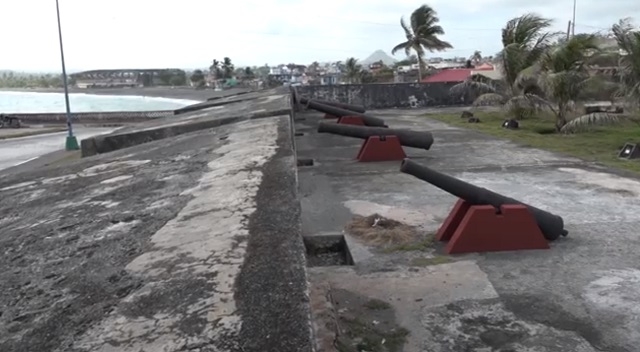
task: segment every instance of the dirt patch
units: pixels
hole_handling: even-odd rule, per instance
[[[394,311],[389,303],[357,294],[343,289],[331,289],[331,302],[335,308],[337,325],[337,336],[335,344],[338,352],[359,352],[363,351],[374,352],[402,352],[409,331],[396,324]]]
[[[345,231],[371,245],[381,247],[401,246],[408,245],[415,242],[420,237],[420,233],[416,228],[391,219],[386,218],[376,213],[369,216],[355,216],[345,227]]]

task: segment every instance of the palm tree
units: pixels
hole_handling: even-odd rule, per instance
[[[539,101],[545,101],[546,105],[554,114],[556,118],[556,131],[562,131],[568,120],[568,116],[575,106],[575,102],[584,88],[592,78],[586,68],[586,63],[589,57],[599,50],[596,36],[587,34],[574,35],[567,41],[547,52],[542,56],[535,69],[537,84],[547,99],[540,98]],[[590,118],[583,118],[583,124]],[[565,128],[565,132],[569,129]]]
[[[441,40],[437,37],[445,33],[443,28],[439,24],[439,19],[435,10],[427,5],[422,5],[411,14],[410,19],[410,27],[402,17],[400,23],[405,32],[406,37],[406,41],[395,46],[391,51],[392,55],[403,49],[408,57],[411,51],[415,51],[418,59],[419,69],[419,81],[421,81],[425,54],[425,49],[431,52],[438,51],[442,51],[453,47],[450,43]]]
[[[211,66],[210,67],[210,73],[213,74],[214,78],[217,79],[223,78],[222,77],[221,63],[218,60],[214,59]]]
[[[354,84],[359,83],[362,76],[362,70],[363,72],[362,65],[358,64],[358,60],[352,57],[346,60],[345,65],[345,77],[348,81],[349,84]]]
[[[540,108],[540,103],[534,93],[540,93],[530,73],[534,66],[551,46],[553,41],[560,33],[547,32],[553,21],[534,14],[530,13],[509,20],[502,30],[502,42],[503,48],[497,56],[498,65],[502,73],[502,79],[496,84],[488,82],[478,75],[473,76],[465,82],[453,86],[450,90],[451,94],[460,96],[472,91],[479,95],[472,105],[503,104],[508,113],[517,119],[521,119],[531,115]]]
[[[618,77],[617,89],[612,100],[613,103],[616,97],[622,97],[629,103],[631,108],[637,108],[640,104],[640,30],[635,29],[629,18],[621,20],[612,26],[611,32],[617,43],[620,53],[618,56],[617,79]],[[574,119],[562,126],[561,131],[565,133],[571,133],[583,130],[593,125],[615,124],[624,121],[630,121],[639,122],[632,115],[600,113],[591,113]],[[606,86],[601,89],[611,88]]]
[[[612,33],[617,43],[619,48],[622,52],[619,59],[619,74],[621,86],[620,95],[624,97],[635,106],[640,105],[640,30],[635,29],[629,18],[620,20],[617,24],[612,26]]]
[[[470,59],[476,65],[481,62],[483,58],[481,52],[476,50],[473,54]]]
[[[316,74],[319,69],[320,65],[317,61],[314,61],[308,66],[307,71],[312,74]]]
[[[226,79],[232,78],[232,77],[234,70],[234,66],[231,61],[232,60],[228,57],[224,57],[223,59],[222,68],[224,72],[224,78],[228,78]]]

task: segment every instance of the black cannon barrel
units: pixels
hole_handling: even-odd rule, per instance
[[[431,133],[426,131],[416,131],[401,129],[394,129],[378,127],[373,127],[352,125],[322,122],[318,125],[318,133],[329,133],[363,139],[373,136],[386,136],[393,135],[397,136],[401,145],[428,150],[433,143],[433,137]]]
[[[345,109],[340,108],[335,106],[326,105],[313,100],[309,100],[306,104],[309,108],[328,114],[338,117],[347,116],[357,116],[361,118],[365,125],[369,126],[382,127],[386,127],[384,120],[353,111]]]
[[[562,217],[553,214],[516,200],[491,191],[465,182],[448,175],[441,173],[419,164],[408,159],[404,159],[399,171],[412,175],[437,187],[449,193],[474,205],[491,205],[497,208],[504,204],[519,204],[527,207],[534,217],[541,231],[546,239],[552,241],[561,236],[567,236],[569,232],[564,229],[564,222]]]
[[[365,107],[361,105],[355,105],[338,102],[329,101],[327,100],[317,99],[313,99],[313,101],[326,105],[332,106],[352,111],[359,113],[365,113],[366,111]],[[301,97],[299,101],[303,104],[307,104],[311,99],[303,97]]]

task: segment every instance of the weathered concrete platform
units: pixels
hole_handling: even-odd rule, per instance
[[[167,129],[166,121],[129,130],[134,134],[146,129],[166,131],[165,138],[85,158],[58,167],[0,176],[0,352],[93,351],[135,352],[146,351],[274,351],[311,351],[311,331],[304,248],[300,234],[300,213],[288,96],[263,94],[253,102],[179,116],[182,135]],[[199,122],[237,117],[213,128]],[[264,118],[250,119],[260,112]]]
[[[289,103],[289,91],[284,88],[264,91],[247,93],[225,97],[214,100],[192,105],[175,111],[180,114],[160,118],[133,126],[126,127],[108,135],[98,136],[81,141],[82,156],[89,156],[112,151],[155,140],[167,138],[181,134],[251,119],[280,115],[290,114],[291,110]]]
[[[460,129],[420,116],[425,110],[371,111],[392,127],[434,131],[435,143],[430,151],[405,148],[409,157],[430,167],[563,216],[570,236],[552,243],[550,250],[461,255],[442,259],[439,246],[428,250],[380,251],[347,234],[346,238],[355,262],[354,266],[315,267],[309,269],[315,300],[325,300],[327,287],[385,301],[393,307],[398,324],[410,331],[403,351],[539,351],[637,351],[640,343],[640,266],[637,251],[640,246],[640,180],[624,177],[580,160],[518,145],[467,130]],[[299,169],[303,232],[305,236],[340,234],[354,215],[366,216],[376,213],[417,227],[424,235],[436,230],[455,201],[454,197],[416,178],[399,172],[400,162],[358,163],[354,160],[362,140],[314,132],[323,114],[305,111],[297,115],[296,131],[305,134],[296,138],[298,158],[314,158],[314,166]],[[314,316],[326,316],[326,306],[316,305]]]

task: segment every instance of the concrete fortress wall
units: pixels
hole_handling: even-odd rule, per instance
[[[456,106],[469,105],[472,101],[468,98],[454,98],[449,93],[449,89],[456,83],[398,83],[396,84],[365,84],[343,85],[320,85],[296,87],[298,94],[314,99],[319,99],[335,101],[358,105],[363,105],[368,109],[407,108],[412,108],[442,106]]]

